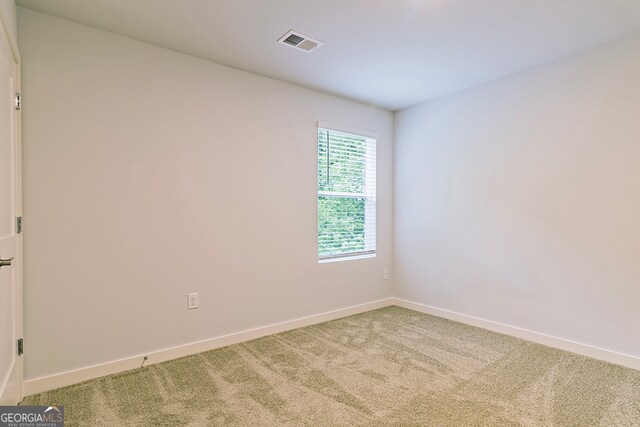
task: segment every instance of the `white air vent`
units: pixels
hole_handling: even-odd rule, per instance
[[[290,30],[279,39],[278,42],[279,43],[305,51],[310,52],[314,50],[324,44],[321,42],[292,30]]]

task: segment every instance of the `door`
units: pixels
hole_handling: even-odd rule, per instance
[[[0,20],[0,259],[5,260],[0,262],[0,405],[16,405],[22,398],[22,361],[18,354],[17,342],[21,329],[21,272],[20,268],[21,248],[21,236],[18,232],[16,223],[21,207],[21,191],[20,166],[21,158],[18,129],[19,121],[15,97],[18,81],[18,64],[12,46],[8,40],[7,33]]]

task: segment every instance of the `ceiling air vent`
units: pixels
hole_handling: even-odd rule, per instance
[[[324,43],[321,42],[292,30],[290,30],[279,39],[278,38],[278,43],[290,46],[307,52],[311,52]]]

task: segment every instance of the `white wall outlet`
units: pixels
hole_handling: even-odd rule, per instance
[[[197,309],[199,306],[199,302],[198,293],[189,293],[188,296],[188,308],[189,310],[193,309]]]
[[[383,272],[383,277],[385,281],[389,279],[389,271],[388,269],[384,269]]]

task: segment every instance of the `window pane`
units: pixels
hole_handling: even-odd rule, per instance
[[[318,175],[319,191],[325,191],[355,193],[364,193],[365,189],[366,148],[367,140],[363,137],[318,128]]]
[[[318,248],[319,258],[324,259],[344,256],[361,253],[375,254],[376,244],[376,139],[322,128],[318,128]]]
[[[365,198],[324,197],[319,195],[318,200],[319,215],[318,220],[319,255],[323,256],[346,253],[364,251],[365,247]]]

